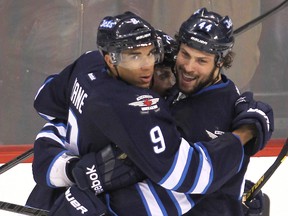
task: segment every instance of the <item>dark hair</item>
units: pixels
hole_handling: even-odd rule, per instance
[[[232,65],[232,63],[236,54],[232,51],[229,51],[225,57],[223,57],[223,67],[227,69],[231,67]]]

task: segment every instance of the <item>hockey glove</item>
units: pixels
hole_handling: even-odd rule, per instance
[[[263,194],[261,190],[260,190],[255,197],[250,201],[244,204],[243,205],[243,211],[245,216],[255,216],[262,215],[263,213],[264,208],[263,203]],[[249,180],[246,180],[245,182],[245,186],[244,193],[247,192],[253,187],[254,183]]]
[[[104,204],[91,190],[87,190],[85,191],[81,190],[75,185],[73,185],[66,190],[66,192],[61,195],[55,202],[49,213],[49,216],[69,216],[73,215],[74,216],[102,216],[106,215],[107,210],[105,205]]]
[[[232,131],[238,128],[242,125],[255,125],[257,132],[256,139],[253,139],[247,143],[244,147],[245,154],[250,156],[253,155],[264,148],[268,141],[271,137],[274,130],[274,122],[273,111],[270,105],[260,101],[255,101],[253,98],[253,92],[244,92],[240,97],[235,104],[235,110],[236,116],[232,123]]]
[[[76,164],[72,171],[75,182],[80,189],[85,190],[89,188],[93,190],[95,194],[99,194],[104,191],[108,191],[117,189],[125,187],[140,181],[145,178],[142,173],[119,148],[109,145],[100,151],[96,153],[90,153],[82,157]]]

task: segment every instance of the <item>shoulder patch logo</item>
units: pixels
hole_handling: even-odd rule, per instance
[[[159,98],[153,98],[153,96],[149,95],[142,95],[138,97],[137,97],[135,102],[130,103],[127,105],[132,106],[140,107],[142,111],[158,110],[157,109],[159,108],[157,102],[158,104]]]
[[[96,80],[96,78],[94,74],[93,73],[89,73],[88,76],[89,77],[91,81]]]

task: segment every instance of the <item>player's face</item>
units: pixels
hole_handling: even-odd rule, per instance
[[[149,88],[153,76],[155,60],[155,50],[154,45],[150,45],[148,46],[131,49],[126,50],[121,52],[121,60],[117,66],[118,72],[118,74],[122,80],[124,80],[132,85],[134,85],[143,88]]]
[[[215,66],[215,55],[192,48],[184,44],[181,44],[180,49],[177,56],[176,65],[175,70],[176,68],[177,79],[178,85],[180,90],[184,93],[189,94],[194,93],[214,83],[221,78],[219,74],[219,68]]]
[[[153,78],[153,84],[152,89],[160,95],[163,96],[165,96],[167,92],[175,83],[175,77],[172,71],[171,67],[161,66],[157,66],[156,64]]]

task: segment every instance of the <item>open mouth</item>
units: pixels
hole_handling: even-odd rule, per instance
[[[190,81],[196,80],[196,76],[192,75],[188,73],[182,72],[181,74],[183,81],[188,82],[192,82]]]
[[[143,83],[150,83],[152,78],[152,76],[144,76],[140,78]]]

